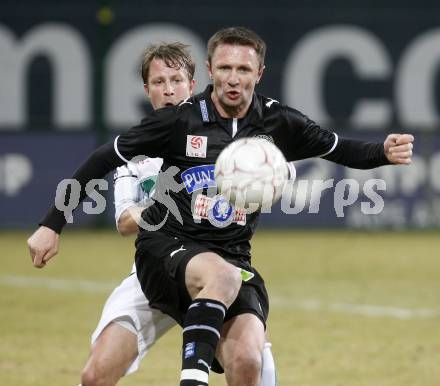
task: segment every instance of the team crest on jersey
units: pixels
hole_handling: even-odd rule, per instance
[[[190,157],[201,158],[206,158],[208,137],[204,136],[201,136],[187,135],[186,152],[186,156]]]
[[[196,198],[193,210],[193,216],[194,220],[206,219],[213,225],[217,227],[225,227],[234,222],[242,226],[246,225],[246,212],[244,209],[234,208],[234,206],[230,204],[226,198],[220,195],[217,195],[213,197],[209,197],[200,193]]]
[[[218,195],[212,198],[208,206],[208,221],[213,225],[220,228],[226,227],[232,223],[234,218],[234,207],[230,204],[226,198],[220,195]]]

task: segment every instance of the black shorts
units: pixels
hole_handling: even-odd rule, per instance
[[[151,307],[159,309],[174,318],[179,324],[183,326],[183,318],[191,302],[191,299],[185,285],[185,272],[186,266],[192,257],[203,252],[216,252],[213,249],[188,239],[171,236],[163,232],[157,231],[155,232],[142,232],[136,241],[136,259],[137,275],[143,291],[149,301]],[[236,299],[226,312],[225,321],[241,314],[248,313],[256,315],[265,327],[269,309],[268,296],[263,279],[257,271],[252,267],[246,259],[228,256],[222,256],[227,261],[254,274],[253,278],[243,283]]]

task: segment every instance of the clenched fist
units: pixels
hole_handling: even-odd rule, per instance
[[[59,241],[59,236],[56,232],[49,228],[44,226],[40,226],[27,241],[31,257],[34,267],[39,268],[43,268],[46,264],[48,260],[58,253]]]
[[[410,134],[389,134],[384,142],[384,148],[385,154],[390,163],[395,164],[402,164],[407,165],[411,163],[412,159],[412,153],[414,137]]]

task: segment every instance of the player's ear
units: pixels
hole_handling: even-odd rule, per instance
[[[212,71],[210,62],[207,59],[206,64],[208,71],[209,76],[212,81]]]
[[[260,67],[258,71],[258,77],[256,83],[258,84],[260,81],[262,77],[263,73],[265,69],[265,65],[264,65],[260,66]]]
[[[196,80],[192,79],[189,84],[190,95],[192,95],[193,92],[195,87],[195,81]]]
[[[144,90],[148,97],[149,95],[149,91],[148,84],[144,84],[144,86],[143,84]]]

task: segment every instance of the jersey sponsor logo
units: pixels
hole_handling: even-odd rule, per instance
[[[196,198],[193,210],[193,219],[198,220],[205,219],[209,220],[212,225],[219,227],[225,227],[234,222],[242,226],[246,225],[246,214],[245,209],[235,208],[221,195],[217,195],[212,198],[202,194],[199,194]]]
[[[200,105],[202,117],[202,121],[205,122],[209,122],[209,117],[206,102],[205,100],[200,100]]]
[[[190,157],[201,158],[206,158],[207,147],[207,143],[208,139],[206,136],[199,136],[187,135],[186,152],[186,156]]]
[[[197,166],[190,168],[181,173],[181,177],[183,181],[187,191],[190,195],[194,191],[216,186],[214,171],[215,165],[211,164],[212,165],[207,165]]]

